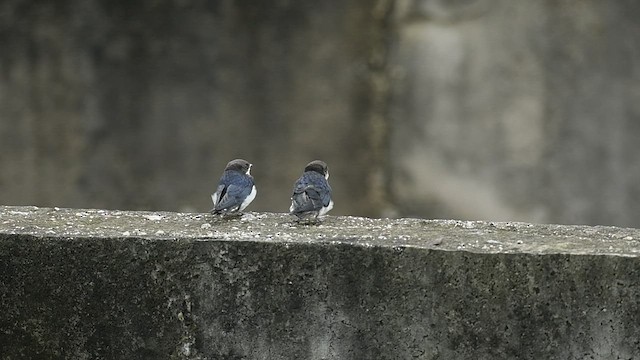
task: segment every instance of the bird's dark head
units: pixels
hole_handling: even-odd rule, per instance
[[[312,171],[322,174],[326,179],[329,176],[328,167],[326,163],[320,160],[315,160],[307,164],[304,170],[305,172]]]
[[[229,170],[233,170],[241,172],[250,175],[250,171],[252,166],[252,164],[247,161],[243,159],[234,159],[227,164],[225,168],[225,171]]]

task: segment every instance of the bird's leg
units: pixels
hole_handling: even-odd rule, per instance
[[[228,213],[224,213],[223,217],[226,219],[233,219],[237,218],[242,217],[243,213],[241,212],[226,212]]]

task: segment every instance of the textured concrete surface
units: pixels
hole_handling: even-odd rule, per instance
[[[140,212],[0,206],[0,359],[479,359],[636,359],[640,357],[640,229],[410,219],[384,220],[350,217],[330,217],[320,226],[296,226],[286,214],[248,213],[241,218],[222,220],[195,213]]]

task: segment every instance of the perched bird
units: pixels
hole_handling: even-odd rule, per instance
[[[214,214],[237,214],[242,212],[254,199],[257,192],[253,178],[250,174],[252,164],[242,159],[236,159],[231,161],[227,164],[221,177],[216,192],[211,196],[214,206],[211,212]]]
[[[301,177],[295,182],[293,192],[291,199],[292,201],[290,209],[291,214],[297,216],[298,220],[314,218],[312,219],[316,221],[334,207],[331,198],[331,188],[328,182],[329,174],[327,164],[319,160],[315,160],[307,164]]]

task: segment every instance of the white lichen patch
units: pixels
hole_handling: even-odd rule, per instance
[[[163,215],[151,214],[149,215],[145,215],[144,218],[151,221],[159,221],[163,219]]]

